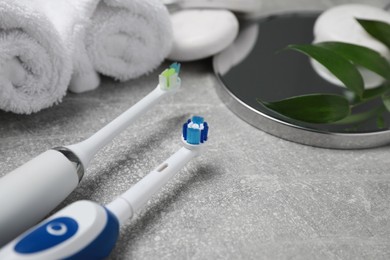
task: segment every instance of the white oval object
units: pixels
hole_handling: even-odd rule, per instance
[[[224,10],[195,10],[184,10],[174,13],[171,18],[173,29],[173,48],[168,58],[172,60],[181,61],[188,61],[202,59],[213,55],[221,51],[230,45],[234,40],[238,33],[239,26],[237,18],[230,11]]]
[[[339,41],[364,46],[373,49],[390,61],[390,52],[386,46],[368,34],[356,20],[356,18],[376,20],[390,23],[390,13],[386,12],[385,10],[367,5],[359,4],[347,4],[331,8],[321,14],[316,21],[314,28],[314,43],[329,41]],[[382,83],[384,79],[380,76],[364,68],[359,68],[364,80],[366,89],[377,86]],[[325,68],[317,62],[312,60],[313,67],[320,76],[332,83],[338,85],[345,86]]]

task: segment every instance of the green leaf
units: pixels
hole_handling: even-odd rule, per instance
[[[349,124],[360,123],[368,120],[381,113],[385,110],[383,106],[381,106],[374,108],[374,109],[359,113],[349,115],[343,119],[336,122],[333,123],[337,125],[345,124]]]
[[[370,89],[366,89],[363,93],[363,100],[370,100],[379,96],[383,94],[389,90],[390,86],[390,84],[387,82],[385,82],[385,83],[380,86],[379,86],[375,88]]]
[[[258,99],[257,101],[272,110],[287,117],[298,120],[310,123],[329,123],[334,122],[346,117],[350,114],[350,109],[348,101],[343,96],[331,94],[311,94],[309,95],[297,96],[274,102],[264,102]]]
[[[349,89],[354,92],[360,97],[361,97],[364,90],[364,83],[361,75],[357,69],[352,63],[342,56],[338,54],[333,51],[320,46],[312,45],[288,45],[287,49],[295,50],[305,54],[317,61],[325,67],[336,77]]]
[[[390,65],[386,59],[382,57],[379,53],[369,48],[353,44],[346,43],[340,42],[322,42],[314,45],[331,50],[350,61],[357,65],[361,66],[376,73],[386,79],[390,79]]]
[[[390,24],[380,21],[372,20],[360,19],[356,19],[359,23],[370,35],[383,43],[389,48],[390,48]]]
[[[385,92],[382,96],[382,101],[388,112],[389,110],[390,112],[390,91]]]
[[[378,115],[377,120],[377,126],[380,130],[381,129],[385,128],[385,123],[383,114],[379,114],[381,115]]]
[[[386,92],[390,90],[390,86],[389,82],[386,81],[381,85],[375,88],[369,89],[365,89],[363,93],[362,98],[352,97],[352,100],[350,100],[350,104],[351,104],[353,108],[354,106],[359,105],[366,102],[379,97],[383,95]]]

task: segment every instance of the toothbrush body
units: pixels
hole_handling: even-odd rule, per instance
[[[14,240],[0,251],[0,259],[28,259],[32,260],[53,259],[102,259],[108,256],[116,242],[119,232],[119,223],[115,216],[109,211],[103,207],[91,201],[78,201],[66,207],[29,231],[23,238]]]
[[[164,71],[159,77],[159,85],[149,94],[133,106],[89,138],[79,143],[63,147],[54,148],[43,153],[1,178],[0,179],[0,205],[2,209],[0,216],[0,247],[30,227],[38,222],[59,204],[75,189],[82,178],[85,170],[96,153],[107,144],[115,137],[161,99],[166,94],[172,92],[180,87],[180,78],[177,76],[181,65],[173,64],[170,69]]]
[[[191,144],[187,142],[191,137],[184,141],[186,145],[175,153],[126,192],[121,195],[105,207],[99,205],[90,201],[80,201],[73,203],[11,242],[0,251],[0,259],[32,259],[102,259],[108,256],[115,245],[119,232],[120,225],[133,216],[150,198],[154,194],[194,157],[198,155],[200,151],[200,143],[207,140],[207,129],[203,128],[203,137],[199,135],[202,130],[197,131],[198,140],[204,139],[199,143]]]

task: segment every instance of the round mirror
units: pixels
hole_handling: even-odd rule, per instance
[[[254,21],[242,22],[240,34],[232,45],[221,53],[214,57],[213,66],[216,74],[221,84],[217,89],[218,95],[231,110],[244,120],[256,127],[273,135],[289,140],[309,145],[328,148],[349,149],[366,148],[384,145],[390,143],[390,112],[382,113],[362,122],[349,124],[313,124],[291,119],[275,112],[260,104],[257,99],[269,102],[284,99],[289,97],[314,93],[335,93],[347,96],[351,94],[346,89],[332,84],[325,80],[315,72],[308,58],[304,55],[291,51],[281,51],[290,44],[308,44],[313,42],[313,26],[319,13],[292,13],[268,16]],[[372,110],[381,100],[374,100],[361,107],[353,113],[364,113]]]

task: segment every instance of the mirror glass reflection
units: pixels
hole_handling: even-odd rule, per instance
[[[214,58],[214,69],[221,82],[232,95],[252,108],[273,118],[307,129],[314,129],[322,132],[337,133],[365,133],[387,131],[390,123],[390,113],[385,112],[377,115],[366,121],[352,124],[337,125],[331,124],[311,124],[287,118],[259,104],[255,99],[259,98],[264,101],[271,102],[294,96],[316,93],[334,93],[347,96],[351,96],[350,92],[344,88],[332,84],[320,77],[314,70],[307,56],[297,52],[283,49],[290,44],[308,44],[313,42],[313,26],[319,14],[311,13],[287,14],[271,16],[254,21],[247,21],[242,24],[240,34],[234,44]],[[376,99],[358,108],[354,113],[368,111],[379,104],[380,100]]]

